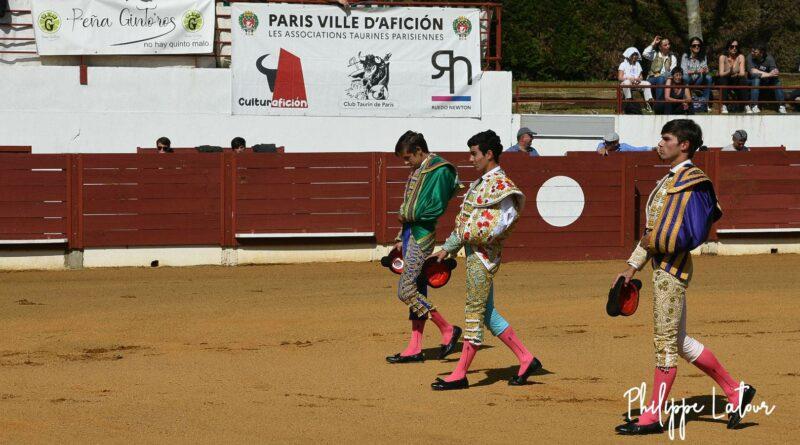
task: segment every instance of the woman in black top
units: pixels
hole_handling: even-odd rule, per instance
[[[667,80],[666,85],[665,98],[668,105],[668,110],[670,114],[694,114],[692,103],[692,96],[684,81],[684,70],[680,67],[676,67],[671,72],[671,77]]]

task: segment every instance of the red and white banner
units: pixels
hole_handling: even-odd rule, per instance
[[[348,13],[336,6],[314,5],[233,3],[231,16],[232,50],[232,113],[237,114],[335,116],[407,117],[480,117],[480,11],[476,9],[452,8],[354,8]]]

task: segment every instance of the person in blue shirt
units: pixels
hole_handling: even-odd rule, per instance
[[[646,146],[634,146],[624,143],[619,143],[619,136],[615,131],[606,135],[601,143],[598,144],[597,149],[598,153],[605,156],[612,152],[637,152],[650,151],[654,150],[654,147]]]
[[[540,156],[538,152],[535,148],[531,146],[533,140],[533,136],[537,134],[529,129],[528,127],[523,127],[519,129],[517,136],[517,144],[514,145],[505,150],[507,152],[527,152],[531,157]]]

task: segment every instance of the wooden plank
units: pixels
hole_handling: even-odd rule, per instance
[[[312,168],[280,169],[238,170],[237,174],[235,178],[238,184],[279,184],[344,182],[349,183],[355,182],[362,183],[367,183],[371,180],[370,169],[366,167],[351,168]]]
[[[279,199],[257,200],[237,200],[237,213],[240,215],[284,215],[318,213],[370,213],[372,208],[369,198],[360,198],[358,199],[299,199],[295,200]]]
[[[289,198],[344,198],[369,197],[372,187],[368,184],[347,184],[339,183],[337,184],[279,184],[267,186],[262,184],[237,184],[237,199],[268,199],[272,197]]]
[[[718,196],[720,203],[724,211],[742,209],[777,209],[800,208],[800,185],[796,194],[747,195],[733,195],[727,194]]]
[[[61,186],[66,187],[66,175],[64,171],[42,171],[20,170],[4,170],[0,176],[0,186],[3,186],[36,185]]]
[[[614,230],[606,231],[576,232],[559,233],[553,232],[524,233],[524,232],[516,233],[516,230],[505,242],[505,247],[526,247],[534,249],[541,247],[558,247],[567,248],[600,247],[619,246],[619,230],[617,225]]]
[[[719,157],[720,166],[723,170],[727,167],[738,165],[759,165],[763,166],[774,165],[779,165],[800,164],[800,152],[794,151],[775,152],[770,151],[756,153],[720,152]]]
[[[800,208],[788,209],[762,209],[750,210],[740,209],[726,212],[723,207],[724,216],[718,224],[718,228],[730,228],[739,224],[769,224],[769,227],[774,227],[795,226],[800,223]]]
[[[146,230],[112,231],[107,230],[99,231],[84,231],[84,247],[105,247],[159,245],[163,246],[180,245],[217,245],[219,241],[219,231],[217,227],[213,229],[164,229]]]
[[[5,234],[0,234],[0,241],[17,240],[59,240],[60,243],[62,239],[66,238],[66,233],[60,233],[7,233]],[[12,243],[0,242],[0,244],[26,244],[24,243]],[[40,244],[38,243],[30,243],[33,244]]]
[[[21,217],[66,217],[68,209],[64,202],[0,202],[0,218]]]
[[[85,215],[83,219],[84,230],[91,231],[122,229],[135,229],[139,230],[158,229],[219,229],[220,223],[218,213],[194,214],[169,214],[147,215]]]
[[[155,156],[136,154],[86,154],[83,161],[84,169],[115,168],[123,169],[134,168],[138,169],[157,168],[173,169],[178,168],[190,169],[205,168],[216,168],[219,164],[219,155],[206,153],[192,153],[188,154],[174,154]]]
[[[27,184],[25,185],[11,185],[0,187],[0,201],[13,202],[28,202],[43,201],[64,200],[66,197],[66,186],[55,186],[45,185]]]
[[[113,214],[124,213],[149,214],[193,214],[212,213],[219,212],[219,199],[209,198],[185,200],[184,199],[169,199],[116,200],[86,200],[84,203],[84,215],[89,214],[98,214],[109,213]]]
[[[219,184],[171,184],[167,186],[160,184],[100,184],[98,185],[85,185],[83,186],[85,200],[131,199],[135,198],[144,199],[160,198],[163,199],[176,199],[219,198],[220,192]]]
[[[243,153],[237,155],[237,164],[240,169],[246,169],[263,167],[270,168],[276,168],[289,166],[300,167],[319,167],[342,166],[369,166],[371,161],[371,156],[369,152],[349,153],[294,153],[274,154],[252,153]]]
[[[525,217],[523,216],[515,226],[514,233],[559,233],[565,236],[569,236],[573,232],[597,232],[614,231],[619,234],[618,228],[621,224],[621,216],[581,216],[576,222],[564,227],[556,227],[547,223],[539,217]]]
[[[776,194],[793,194],[797,192],[800,187],[798,180],[781,179],[781,180],[740,181],[721,180],[717,187],[717,193],[721,195],[753,195]]]
[[[242,233],[250,231],[268,233],[272,230],[290,230],[300,232],[326,232],[346,230],[361,232],[369,232],[371,227],[371,218],[369,214],[333,214],[327,215],[316,214],[312,215],[297,215],[290,217],[279,215],[239,215],[236,222],[236,233]]]
[[[630,249],[618,247],[587,247],[579,249],[565,249],[558,247],[540,247],[533,249],[526,247],[515,247],[505,248],[502,253],[502,258],[503,262],[519,261],[578,261],[623,259],[627,258],[630,253]],[[598,294],[608,291],[606,290],[598,290]]]
[[[61,218],[57,219],[40,217],[4,217],[0,219],[0,234],[19,233],[66,233],[66,218]],[[3,235],[0,235],[0,239],[2,239]]]
[[[219,169],[206,168],[208,169],[83,169],[83,184],[118,184],[122,183],[135,184],[219,184]]]
[[[30,154],[32,147],[30,146],[22,146],[6,145],[2,145],[0,148],[0,153],[5,154]]]
[[[619,202],[620,185],[598,185],[600,186],[582,187],[586,201],[592,200],[602,202]],[[404,188],[399,184],[387,184],[387,194],[389,199],[403,199]],[[526,196],[529,204],[535,203],[535,199],[540,187],[535,187],[525,186],[520,188]],[[456,205],[460,205],[468,189],[464,188],[457,191],[455,196],[451,199],[451,203],[456,203]]]
[[[757,180],[776,180],[787,179],[796,181],[798,190],[800,190],[800,164],[793,166],[779,166],[769,165],[747,166],[731,166],[721,170],[720,175],[720,180],[748,180],[752,181]]]
[[[38,154],[34,155],[28,154],[3,154],[0,163],[0,171],[11,170],[49,169],[65,169],[66,165],[66,155],[60,154]]]

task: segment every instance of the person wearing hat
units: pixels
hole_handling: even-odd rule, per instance
[[[598,144],[597,149],[598,153],[605,156],[612,152],[637,152],[650,151],[654,150],[654,147],[644,146],[635,146],[625,143],[620,143],[619,136],[616,132],[611,132],[604,137],[602,142]]]
[[[742,129],[735,131],[732,135],[732,143],[722,148],[722,151],[750,151],[749,147],[745,146],[748,136],[746,131]]]
[[[462,329],[450,324],[430,301],[427,296],[427,286],[419,277],[426,259],[433,251],[437,221],[445,211],[449,201],[460,185],[455,166],[436,154],[430,153],[423,134],[407,130],[396,143],[395,152],[411,170],[405,189],[398,216],[402,227],[396,239],[395,249],[402,253],[403,268],[399,281],[397,294],[399,299],[409,307],[409,319],[411,323],[411,337],[405,350],[385,359],[390,363],[424,362],[422,351],[422,338],[426,320],[430,318],[439,329],[442,336],[439,358],[442,359],[454,351]]]
[[[531,145],[533,140],[533,136],[537,134],[529,129],[528,127],[521,127],[517,133],[517,144],[510,147],[505,151],[510,152],[527,152],[530,156],[534,157],[539,155],[538,151]]]
[[[451,390],[468,388],[467,371],[483,340],[485,326],[513,352],[519,361],[518,373],[509,380],[509,385],[524,385],[531,374],[541,368],[541,363],[525,347],[509,324],[494,307],[493,279],[500,266],[503,240],[509,236],[524,206],[525,196],[506,175],[499,165],[502,148],[500,139],[495,132],[488,130],[472,136],[467,143],[470,150],[470,160],[481,176],[470,185],[455,221],[455,228],[439,251],[430,257],[442,261],[449,256],[454,256],[464,246],[466,254],[466,293],[464,339],[461,357],[455,370],[446,379],[437,378],[430,387],[435,390]]]
[[[650,262],[653,268],[653,297],[654,324],[653,341],[655,356],[654,381],[651,398],[637,420],[631,420],[615,428],[618,433],[624,435],[643,435],[663,432],[661,412],[677,375],[678,356],[691,363],[713,379],[723,390],[730,406],[728,428],[733,429],[738,425],[755,394],[755,389],[732,378],[709,348],[686,334],[687,289],[693,274],[691,251],[706,241],[712,224],[722,216],[711,180],[704,172],[692,164],[692,156],[702,144],[702,130],[693,120],[678,119],[667,122],[662,129],[658,150],[659,159],[671,165],[670,172],[659,181],[647,200],[646,209],[646,226],[643,236],[627,262],[628,267],[614,278],[612,285],[624,277],[624,283],[630,283],[634,275]]]

